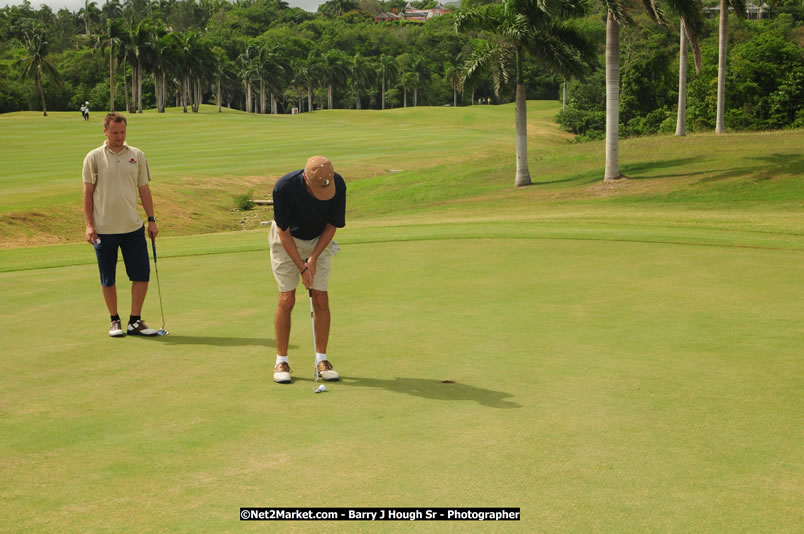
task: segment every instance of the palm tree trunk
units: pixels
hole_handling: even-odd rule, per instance
[[[187,106],[189,86],[189,76],[185,75],[183,78],[181,94],[181,98],[183,110],[184,113],[187,113]]]
[[[142,87],[143,79],[142,64],[138,59],[137,68],[137,107],[138,113],[143,113],[142,98]]]
[[[562,109],[563,111],[566,107],[567,95],[567,82],[566,78],[563,79],[562,90]]]
[[[127,66],[125,61],[123,62],[124,78],[124,97],[126,108],[126,112],[129,113],[131,108],[129,101],[128,81],[127,70]],[[132,100],[135,93],[134,82],[135,84],[135,73],[136,72],[132,71]]]
[[[417,103],[418,89],[419,88],[415,87],[413,89],[413,107],[417,107]]]
[[[716,133],[721,134],[725,132],[725,123],[724,119],[725,103],[725,86],[726,64],[728,41],[728,0],[720,0],[719,38],[718,76],[717,87]]]
[[[192,110],[195,114],[200,110],[200,106],[202,102],[202,96],[201,81],[200,77],[196,77],[193,81],[193,103]]]
[[[163,114],[166,110],[167,93],[166,72],[163,71],[161,75],[161,91],[162,107],[161,111]]]
[[[522,71],[522,51],[517,46],[516,53],[516,73],[517,81],[515,103],[516,152],[517,166],[515,180],[515,187],[521,187],[532,184],[529,173],[527,147],[527,124],[526,91]]]
[[[360,89],[358,88],[356,88],[356,109],[360,110],[361,109],[360,94]]]
[[[525,84],[519,83],[516,89],[515,120],[516,128],[516,152],[517,164],[515,182],[516,187],[531,185],[531,179],[529,173],[527,154],[527,117]]]
[[[457,107],[457,87],[453,87],[453,107]]]
[[[221,95],[221,81],[219,77],[216,82],[216,103],[217,101],[218,112],[220,113],[222,112]]]
[[[678,99],[677,122],[675,136],[686,136],[686,106],[688,55],[687,39],[684,21],[682,18],[680,25],[679,82]]]
[[[606,79],[606,128],[605,159],[605,171],[604,180],[614,180],[622,178],[619,167],[618,142],[619,114],[619,92],[620,74],[619,33],[620,29],[619,24],[614,18],[613,14],[609,12],[607,17],[605,59],[606,63],[605,71]]]
[[[383,72],[381,94],[381,109],[385,111],[385,91],[386,71],[386,67],[387,66],[383,65]]]
[[[110,68],[110,112],[115,112],[114,94],[114,80],[113,45],[110,45],[110,60],[109,64]]]
[[[312,83],[308,82],[308,110],[309,112],[313,111],[313,105],[312,98],[313,92],[312,87]]]
[[[264,78],[260,78],[260,114],[266,114],[266,99],[265,82]]]
[[[47,116],[46,103],[44,93],[41,82],[41,77],[38,69],[37,69],[34,76],[35,86],[40,96],[43,110],[43,116]]]
[[[155,89],[155,99],[158,113],[162,113],[162,98],[163,89],[160,83],[161,75],[156,69],[153,74],[154,85]]]
[[[332,83],[328,84],[328,109],[333,109],[333,90]]]

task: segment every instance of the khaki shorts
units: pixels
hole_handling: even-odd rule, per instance
[[[273,223],[269,232],[269,244],[272,270],[280,292],[289,292],[295,290],[302,279],[298,268],[285,250],[277,231],[275,223]],[[333,240],[321,253],[316,264],[316,270],[313,282],[313,289],[320,291],[327,291],[332,258],[338,250],[337,246]],[[308,258],[314,250],[318,242],[318,237],[311,240],[304,240],[292,237],[303,260]]]

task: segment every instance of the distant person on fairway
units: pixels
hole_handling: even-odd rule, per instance
[[[110,337],[123,337],[126,333],[130,335],[153,336],[158,335],[158,330],[149,328],[141,319],[141,312],[148,287],[150,268],[144,224],[138,211],[137,199],[138,193],[148,220],[148,234],[155,239],[159,230],[155,220],[152,196],[149,186],[151,177],[145,155],[141,150],[125,144],[127,124],[126,117],[117,113],[108,113],[104,120],[104,134],[107,139],[103,145],[89,152],[83,161],[83,204],[86,227],[85,235],[88,242],[94,246],[99,268],[103,296],[111,317]],[[122,252],[127,275],[132,282],[131,314],[126,331],[122,328],[117,305],[116,274],[118,247]]]
[[[328,359],[327,350],[331,320],[327,290],[332,258],[338,249],[333,240],[336,230],[345,226],[346,185],[342,177],[335,172],[329,159],[323,156],[314,156],[308,159],[305,168],[288,173],[277,182],[273,191],[274,222],[269,233],[270,254],[273,273],[278,285],[279,299],[275,315],[277,355],[273,379],[279,383],[291,383],[288,352],[291,324],[291,312],[295,303],[295,292],[300,280],[312,294],[315,321],[316,363],[319,376],[328,382],[338,380],[339,376]]]
[[[89,106],[89,102],[87,101],[81,106],[80,110],[81,109],[82,116],[86,122],[89,120],[89,115],[90,111]]]

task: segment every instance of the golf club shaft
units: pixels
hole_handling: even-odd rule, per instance
[[[158,267],[157,260],[157,255],[155,245],[155,240],[153,235],[151,235],[152,248],[153,254],[154,263],[154,267],[156,275],[158,292],[162,322],[161,330],[165,332],[165,321],[162,301],[161,292],[161,287],[159,279]]]
[[[319,378],[318,367],[315,355],[317,353],[317,349],[315,331],[315,324],[314,309],[312,293],[312,288],[308,288],[309,299],[310,303],[310,310],[312,330],[313,343],[314,353],[314,367],[315,383],[317,384]],[[306,264],[309,260],[309,258],[304,260]]]

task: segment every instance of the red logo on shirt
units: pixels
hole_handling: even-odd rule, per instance
[[[137,163],[136,159],[132,158],[129,161],[130,164],[135,164]]]

